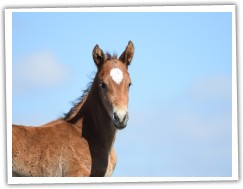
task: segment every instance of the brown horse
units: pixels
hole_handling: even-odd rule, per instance
[[[118,59],[115,55],[104,54],[97,44],[93,50],[93,58],[98,70],[92,83],[82,96],[80,102],[75,105],[64,117],[46,124],[39,127],[35,127],[19,126],[13,125],[12,130],[12,172],[13,176],[27,176],[47,177],[51,176],[60,177],[100,176],[111,176],[114,170],[116,163],[116,155],[113,146],[117,130],[125,128],[128,120],[128,94],[131,83],[130,77],[127,69],[132,60],[134,52],[134,48],[133,44],[130,40],[125,50]]]

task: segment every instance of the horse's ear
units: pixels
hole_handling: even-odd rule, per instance
[[[105,59],[106,59],[104,54],[102,50],[100,49],[98,45],[96,45],[93,50],[92,56],[93,54],[93,59],[97,67],[100,68],[101,65],[105,63]]]
[[[134,46],[132,42],[133,41],[129,41],[127,46],[125,50],[121,55],[119,58],[119,60],[125,63],[127,67],[129,65],[130,65],[131,62],[133,58],[134,52]]]

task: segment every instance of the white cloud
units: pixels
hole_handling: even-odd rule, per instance
[[[61,82],[67,75],[67,68],[58,61],[54,54],[49,51],[40,51],[28,55],[23,58],[16,61],[13,65],[13,90],[23,90],[42,87],[51,87]]]

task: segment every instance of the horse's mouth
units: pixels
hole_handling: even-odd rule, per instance
[[[115,121],[113,121],[113,124],[116,129],[121,130],[123,129],[128,125],[124,124],[120,124]]]

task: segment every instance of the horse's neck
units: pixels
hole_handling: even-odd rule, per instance
[[[115,127],[114,127],[110,117],[103,104],[99,98],[98,92],[97,90],[93,91],[91,90],[88,97],[81,110],[83,110],[82,123],[82,136],[87,142],[89,146],[90,153],[92,161],[92,167],[91,171],[90,176],[104,176],[108,167],[109,159],[115,137],[116,131]]]
[[[79,128],[81,133],[82,133],[82,137],[86,138],[89,142],[96,142],[100,145],[106,148],[110,149],[113,143],[115,136],[116,130],[109,115],[100,99],[99,100],[100,96],[98,93],[97,89],[94,87],[92,87],[90,92],[78,106],[77,110],[70,116],[70,120],[68,122],[72,123],[75,127]],[[95,82],[92,84],[95,85]]]
[[[101,145],[102,143],[107,146],[111,146],[113,142],[115,136],[116,130],[108,113],[103,104],[99,99],[99,95],[92,91],[91,91],[90,95],[87,100],[84,106],[86,106],[87,107],[83,107],[88,111],[85,111],[82,124],[83,124],[83,132],[87,132],[93,135],[89,137],[95,137],[96,141],[97,139]]]

